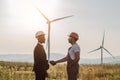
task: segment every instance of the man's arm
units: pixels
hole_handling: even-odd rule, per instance
[[[56,61],[55,62],[55,63],[59,63],[67,61],[67,56],[63,58]]]
[[[67,56],[63,58],[56,61],[51,61],[49,62],[53,65],[57,65],[55,64],[67,61]]]

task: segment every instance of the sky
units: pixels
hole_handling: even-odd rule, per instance
[[[51,53],[62,54],[66,55],[69,47],[72,45],[68,43],[68,36],[71,32],[75,32],[79,34],[80,38],[77,42],[80,46],[81,50],[81,57],[86,58],[99,58],[100,56],[100,50],[95,52],[91,53],[88,54],[88,52],[97,48],[99,48],[102,43],[103,33],[105,30],[105,40],[104,47],[115,56],[120,56],[120,22],[119,24],[120,18],[120,0],[0,0],[0,54],[33,54],[33,51],[37,41],[35,37],[35,33],[40,30],[44,31],[46,35],[46,39],[47,37],[47,31],[48,27],[47,26],[46,21],[41,15],[36,8],[36,7],[40,9],[50,20],[65,16],[74,15],[73,17],[58,21],[51,24],[51,50],[50,48]],[[104,51],[104,57],[111,57],[111,56]],[[45,50],[46,48],[46,44],[44,44]]]

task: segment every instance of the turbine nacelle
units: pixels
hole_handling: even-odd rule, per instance
[[[49,24],[52,22],[50,21],[45,22],[48,24]]]
[[[100,48],[103,48],[103,46],[100,46]]]

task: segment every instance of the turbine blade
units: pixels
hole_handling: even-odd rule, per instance
[[[103,47],[103,49],[107,52],[114,58],[115,58],[108,50]]]
[[[60,20],[71,17],[74,15],[70,15],[72,16],[61,17],[61,18],[54,19],[50,22],[54,22]]]
[[[90,53],[98,50],[102,48],[98,48],[89,52],[87,53]]]
[[[36,8],[44,18],[48,21],[51,21],[39,10],[40,9],[36,7]]]
[[[105,34],[105,30],[103,34],[102,46],[103,48],[104,42]]]

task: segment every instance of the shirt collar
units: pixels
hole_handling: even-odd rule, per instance
[[[39,45],[43,46],[41,42],[38,42]]]
[[[74,43],[72,46],[76,44],[78,43]]]

